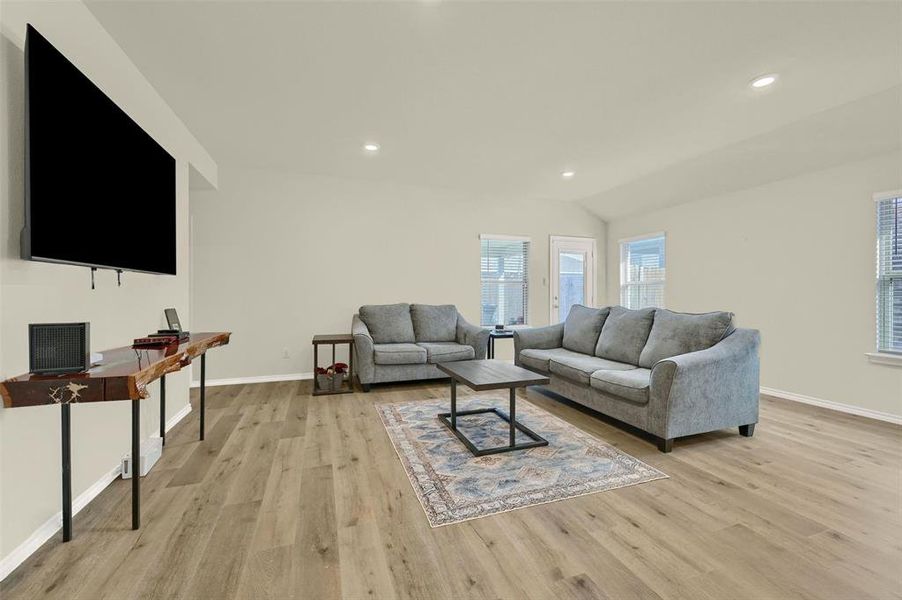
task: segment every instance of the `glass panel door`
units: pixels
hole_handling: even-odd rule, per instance
[[[563,322],[574,304],[594,306],[595,302],[595,240],[590,238],[579,238],[551,236],[551,323]]]
[[[586,265],[588,261],[587,252],[561,251],[558,255],[558,282],[559,290],[558,313],[558,321],[563,322],[566,318],[571,306],[575,304],[586,304]]]

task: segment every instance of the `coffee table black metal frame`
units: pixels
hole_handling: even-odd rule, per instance
[[[490,360],[472,360],[438,364],[438,368],[451,377],[451,411],[447,413],[439,413],[438,418],[468,449],[476,457],[515,451],[524,450],[548,445],[549,442],[516,420],[516,388],[532,385],[548,385],[549,378],[505,362]],[[481,449],[475,446],[457,426],[457,417],[487,413],[493,413],[509,424],[509,445]],[[509,388],[509,415],[506,415],[496,408],[491,408],[457,411],[457,385],[458,381],[477,391]],[[531,441],[516,443],[516,430],[521,430]]]

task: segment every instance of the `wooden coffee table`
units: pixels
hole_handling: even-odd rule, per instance
[[[506,362],[494,360],[472,360],[437,364],[438,369],[448,374],[451,379],[451,412],[438,414],[439,418],[476,457],[549,445],[548,441],[538,435],[527,427],[516,421],[516,388],[532,385],[546,385],[550,382],[549,378]],[[510,436],[508,445],[491,448],[478,449],[457,427],[457,417],[484,413],[494,413],[503,420],[508,422],[510,427]],[[458,382],[463,383],[475,391],[509,388],[509,416],[494,408],[457,411],[456,402],[456,387]],[[516,443],[516,433],[518,429],[531,440],[527,442]]]

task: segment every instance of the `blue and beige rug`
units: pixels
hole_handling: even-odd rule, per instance
[[[548,446],[475,458],[435,415],[449,410],[449,400],[429,400],[376,405],[377,409],[432,528],[535,505],[647,482],[668,477],[664,473],[586,433],[530,403],[518,402],[516,419],[549,441]],[[480,448],[503,445],[509,442],[508,424],[491,413],[458,417],[458,427]],[[458,402],[458,410],[497,406],[506,408],[506,401],[487,401],[471,397]]]

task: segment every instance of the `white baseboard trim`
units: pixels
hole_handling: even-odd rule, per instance
[[[250,384],[276,382],[307,380],[313,379],[313,373],[293,373],[289,374],[268,375],[221,379],[207,380],[206,387],[212,387],[230,385]],[[193,388],[199,388],[199,381],[192,381],[190,385]]]
[[[902,415],[898,415],[851,405],[825,400],[818,398],[772,388],[764,387],[760,387],[760,393],[766,395],[797,402],[816,406],[849,414],[896,424],[902,424]]]
[[[58,533],[62,527],[62,510],[60,510],[39,527],[21,544],[9,554],[0,560],[0,581],[2,581],[48,540]],[[115,467],[101,476],[96,482],[74,499],[72,504],[73,516],[77,514],[104,490],[111,483],[121,476],[121,459]],[[191,412],[191,407],[188,403],[184,408],[166,422],[166,427],[167,432]],[[159,437],[159,430],[155,433]]]
[[[32,554],[62,529],[62,511],[58,511],[29,536],[26,540],[0,561],[0,582],[4,579]],[[109,484],[121,475],[121,463],[117,463],[115,467],[106,473],[86,490],[73,500],[73,515],[75,515],[106,488]]]

